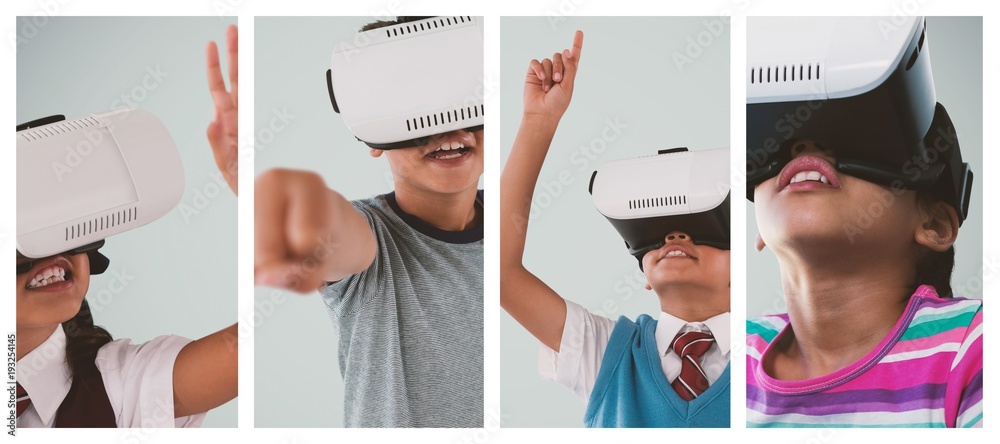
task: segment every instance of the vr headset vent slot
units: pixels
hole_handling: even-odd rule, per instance
[[[69,225],[65,227],[65,240],[67,241],[103,231],[121,224],[138,220],[138,207],[132,207],[120,211],[103,215],[84,222]]]
[[[908,72],[913,66],[918,58],[920,52],[922,51],[926,33],[926,27],[923,27],[919,39],[917,46],[913,50],[905,68]]]
[[[428,21],[422,21],[410,24],[401,24],[386,28],[386,34],[387,38],[399,37],[439,28],[473,22],[471,16],[453,16],[451,17],[444,17]]]
[[[407,132],[415,131],[421,129],[479,117],[484,115],[484,104],[469,106],[432,114],[406,119]]]
[[[763,66],[751,67],[750,72],[751,84],[795,82],[820,79],[821,63],[811,63],[789,64],[770,66]]]
[[[36,129],[32,129],[20,132],[19,135],[27,141],[38,141],[50,137],[100,125],[101,121],[91,116],[84,118],[60,122],[44,126]]]
[[[687,203],[686,195],[676,195],[672,196],[668,196],[652,198],[636,199],[629,200],[629,209],[640,209],[661,207],[679,205],[686,205]]]

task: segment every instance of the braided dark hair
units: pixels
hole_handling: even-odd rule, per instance
[[[73,318],[62,324],[66,337],[66,358],[71,374],[74,379],[88,371],[95,371],[97,367],[93,365],[98,351],[101,347],[113,340],[111,334],[103,328],[94,325],[88,302],[84,299],[78,312]]]

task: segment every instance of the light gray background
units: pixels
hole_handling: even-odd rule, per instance
[[[968,216],[960,229],[956,246],[956,265],[952,277],[952,287],[956,296],[982,298],[983,218],[982,184],[985,176],[982,158],[983,131],[982,120],[983,101],[982,96],[982,19],[978,17],[927,17],[927,42],[929,46],[937,100],[945,106],[956,128],[963,158],[970,166],[974,175],[972,195]],[[747,252],[747,317],[786,312],[776,258],[769,249],[757,253],[753,246],[757,233],[754,204],[748,202],[746,220]]]
[[[502,157],[505,162],[520,122],[524,79],[530,59],[549,57],[571,45],[575,29],[585,33],[581,62],[571,105],[562,120],[543,166],[533,200],[538,209],[530,223],[524,258],[525,266],[562,296],[594,312],[613,318],[660,313],[656,294],[643,288],[646,281],[612,225],[596,210],[587,189],[591,173],[604,161],[654,154],[659,149],[681,146],[698,149],[729,146],[729,133],[729,27],[717,17],[591,18],[504,17],[501,21],[501,122]],[[539,342],[504,312],[501,321],[501,400],[505,427],[582,427],[585,404],[562,385],[539,378],[537,367]],[[679,69],[673,55],[685,55],[691,38],[695,46],[700,33],[707,46],[701,46],[701,53]],[[628,126],[607,142],[602,134],[609,119]],[[559,192],[552,184],[564,170],[572,174],[572,183]],[[605,151],[589,160],[584,152],[592,145]],[[720,31],[717,37],[710,32],[705,23]]]
[[[311,170],[321,174],[329,186],[351,200],[387,193],[393,189],[391,174],[386,158],[372,158],[366,145],[356,140],[333,109],[328,95],[325,74],[330,65],[333,49],[341,41],[351,41],[362,26],[375,20],[371,17],[257,17],[255,21],[255,98],[256,173],[277,167]],[[316,293],[305,296],[258,286],[255,292],[255,312],[259,320],[255,330],[255,427],[343,427],[344,384],[337,361],[338,333],[327,314],[327,308]]]
[[[327,93],[325,78],[335,43],[345,39],[371,19],[357,18],[256,17],[255,24],[255,133],[258,137],[255,170],[257,174],[273,167],[307,169],[323,174],[327,184],[351,200],[387,192],[392,190],[387,161],[369,157],[367,147],[354,139],[333,109]],[[343,427],[343,382],[337,362],[337,333],[317,293],[305,296],[258,286],[255,292],[255,313],[271,313],[255,327],[255,427]],[[294,116],[285,122],[279,119],[273,127],[270,123],[278,114]],[[274,132],[269,144],[267,134]]]
[[[102,252],[112,260],[108,272],[92,277],[88,294],[96,323],[108,329],[115,338],[130,338],[137,344],[167,333],[197,339],[236,323],[237,286],[236,199],[223,181],[217,182],[211,176],[219,173],[204,132],[214,113],[207,85],[204,57],[206,42],[216,40],[225,55],[225,30],[236,18],[110,18],[50,17],[47,25],[17,50],[17,121],[23,122],[54,114],[65,114],[69,119],[124,106],[119,99],[124,93],[140,100],[137,107],[155,114],[170,132],[180,151],[186,178],[185,193],[178,207],[149,225],[109,238]],[[234,427],[238,424],[236,399],[208,413],[203,427]],[[199,214],[183,218],[180,205],[195,205],[196,191],[212,196]],[[115,271],[134,277],[122,292],[112,293]],[[158,68],[166,75],[151,89],[143,89],[143,78]]]

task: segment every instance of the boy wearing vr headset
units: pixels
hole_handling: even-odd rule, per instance
[[[660,299],[661,311],[658,321],[644,314],[634,322],[622,316],[618,321],[599,316],[563,298],[524,267],[522,260],[526,236],[524,224],[528,217],[534,187],[557,126],[572,98],[583,42],[583,33],[577,30],[572,49],[554,54],[552,58],[530,63],[524,87],[524,110],[521,124],[501,179],[501,306],[542,343],[541,371],[544,377],[558,381],[588,402],[585,424],[591,427],[728,427],[729,418],[729,250],[700,244],[683,230],[668,228],[655,247],[637,255],[648,282],[646,289],[655,291]]]
[[[877,35],[873,18],[810,18],[811,22],[798,24],[831,32],[835,38],[821,39],[842,54],[869,56],[885,45],[897,63],[875,64],[856,59],[820,73],[818,64],[805,67],[816,71],[797,81],[828,79],[829,96],[838,94],[831,85],[863,78],[848,67],[887,66],[888,73],[868,88],[833,100],[814,99],[812,118],[784,134],[778,150],[764,148],[774,136],[774,117],[808,102],[788,99],[792,83],[779,95],[757,79],[772,77],[784,81],[786,68],[752,69],[754,78],[748,86],[747,128],[748,196],[754,203],[759,232],[755,249],[769,248],[777,255],[788,313],[747,320],[747,426],[978,427],[982,426],[982,301],[953,297],[950,284],[956,237],[968,209],[972,176],[959,151],[955,130],[944,108],[935,99],[922,18],[911,18],[897,35],[897,46],[876,44],[892,40]],[[768,39],[788,42],[790,20],[769,19],[771,23],[750,23],[750,48],[769,46]],[[864,42],[868,51],[844,51],[847,42]],[[921,167],[905,163],[908,159],[925,159]],[[860,225],[857,214],[868,214],[869,219]],[[831,55],[826,64],[839,63]]]
[[[351,427],[481,427],[483,423],[483,193],[477,187],[484,168],[482,97],[476,98],[474,85],[482,82],[481,18],[464,17],[401,17],[396,21],[371,23],[358,36],[372,45],[351,54],[336,52],[327,80],[333,106],[357,138],[369,146],[371,157],[387,157],[394,181],[394,192],[351,202],[327,186],[319,175],[307,171],[269,170],[257,178],[255,204],[255,282],[305,293],[319,289],[339,332],[339,363],[345,383],[345,425]],[[391,82],[380,82],[371,76],[404,72],[416,66],[439,69],[431,60],[437,56],[456,61],[470,69],[451,69],[432,78],[404,75]],[[376,88],[399,88],[391,103],[373,103],[369,95]],[[428,109],[418,117],[407,115],[414,109]],[[418,57],[418,65],[409,64],[406,57]],[[457,52],[453,44],[471,45]],[[465,98],[478,104],[461,103]]]

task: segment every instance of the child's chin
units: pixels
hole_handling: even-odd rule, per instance
[[[462,192],[477,187],[478,183],[478,179],[474,181],[468,178],[455,178],[451,180],[437,180],[427,184],[426,188],[440,194],[453,194]]]
[[[670,285],[679,283],[679,281],[685,281],[690,279],[690,269],[669,263],[665,264],[662,261],[655,265],[653,270],[647,274],[647,278],[654,288],[658,285]]]
[[[24,326],[29,325],[47,325],[65,322],[73,318],[78,312],[81,306],[83,298],[73,292],[56,292],[47,294],[35,295],[29,300],[19,301],[18,311],[30,312],[25,319],[18,319],[18,325]]]
[[[825,213],[791,214],[779,218],[775,218],[761,228],[762,232],[766,232],[770,234],[767,238],[769,243],[781,243],[782,239],[795,242],[814,240],[821,242],[828,238],[836,238],[842,240],[847,229],[859,223],[852,220],[842,218],[840,213],[832,211]]]
[[[860,230],[855,234],[849,230],[850,226],[846,224],[842,225],[849,228],[843,228],[839,226],[826,224],[815,224],[810,226],[791,226],[780,230],[781,236],[774,241],[775,245],[785,244],[803,248],[838,248],[847,247],[866,239],[866,230]]]

